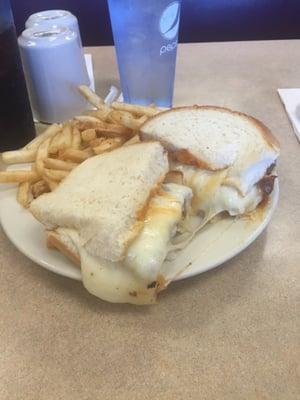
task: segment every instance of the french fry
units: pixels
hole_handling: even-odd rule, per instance
[[[48,149],[50,144],[51,138],[49,138],[40,144],[40,145],[37,151],[37,154],[35,164],[36,170],[39,175],[42,176],[44,168],[44,161],[48,156]]]
[[[109,114],[108,114],[105,122],[115,124],[117,123],[119,125],[121,124],[117,121],[116,120],[113,116],[112,114],[114,111],[114,109],[112,112],[111,110]],[[117,111],[115,110],[116,111],[114,112],[119,112]]]
[[[81,135],[79,129],[75,126],[74,128],[73,126],[72,136],[72,140],[71,147],[74,149],[80,149],[81,147]]]
[[[31,170],[35,175],[31,180],[30,178],[30,183],[33,184],[34,184],[40,180],[40,176],[36,169],[35,164],[32,164],[31,169]]]
[[[89,157],[94,156],[94,152],[92,148],[90,147],[88,147],[84,149],[83,152]]]
[[[52,155],[57,153],[60,145],[60,141],[61,131],[60,131],[51,139],[48,151],[48,153]]]
[[[40,180],[31,186],[31,191],[33,198],[36,198],[45,193],[49,192],[49,187],[45,181],[44,180]]]
[[[154,107],[149,107],[145,106],[128,104],[127,103],[113,102],[111,105],[112,108],[116,110],[127,111],[137,116],[144,116],[144,115],[148,116],[152,116],[160,112],[159,110],[152,108]]]
[[[79,92],[85,97],[88,102],[97,108],[102,107],[100,106],[104,104],[103,98],[102,100],[101,97],[100,97],[88,87],[84,85],[82,85],[78,87]]]
[[[100,121],[98,118],[97,121],[85,121],[75,120],[75,125],[81,132],[88,129],[99,129],[104,128],[106,127],[106,123],[104,121]]]
[[[124,143],[124,146],[132,145],[133,144],[140,143],[141,141],[139,135],[136,135],[134,136],[130,139]]]
[[[119,147],[124,143],[124,139],[120,138],[110,138],[112,139],[107,139],[102,143],[99,146],[93,147],[95,154],[101,154],[105,152],[111,151]]]
[[[131,128],[115,124],[111,124],[107,123],[101,128],[96,128],[97,134],[105,136],[114,138],[115,137],[123,136],[127,137],[131,137],[133,133]]]
[[[99,137],[101,138],[96,138],[90,141],[89,144],[92,148],[95,147],[99,146],[108,139],[104,138],[105,137]]]
[[[27,181],[33,181],[33,180],[37,179],[38,175],[35,171],[25,170],[15,170],[13,171],[0,171],[0,183],[21,183]]]
[[[66,171],[70,171],[75,168],[78,164],[73,162],[69,162],[57,159],[51,158],[46,158],[44,161],[44,167],[49,169],[53,169]]]
[[[136,119],[132,117],[131,118],[126,116],[122,118],[122,123],[129,128],[135,130],[139,130],[141,123],[140,124],[139,119]]]
[[[53,138],[49,147],[49,153],[51,154],[55,154],[59,152],[60,150],[64,150],[67,148],[71,147],[72,139],[72,128],[70,124],[66,124],[60,132],[54,137]]]
[[[61,135],[61,144],[60,148],[67,148],[71,147],[72,141],[72,126],[68,123],[65,125],[64,126]]]
[[[89,155],[87,151],[83,150],[70,149],[66,149],[62,154],[63,161],[64,160],[68,160],[76,163],[80,163],[89,158]]]
[[[57,182],[45,176],[43,176],[43,180],[47,183],[48,187],[50,190],[51,191],[55,190],[59,183],[60,182]]]
[[[87,129],[81,132],[81,137],[82,141],[87,142],[89,142],[97,137],[96,130],[92,128],[88,129]]]
[[[33,150],[38,148],[42,142],[49,138],[51,138],[53,137],[61,130],[62,126],[61,124],[52,124],[51,126],[47,128],[44,132],[39,135],[26,145],[24,149],[29,150]]]
[[[132,114],[130,112],[126,111],[116,110],[112,110],[109,116],[112,123],[122,124],[122,117],[133,118],[134,118]]]
[[[132,118],[134,117],[128,118],[127,116],[123,116],[125,117],[122,117],[122,124],[127,127],[133,130],[139,130],[139,129],[141,125],[138,119]]]
[[[106,136],[111,137],[121,136],[125,135],[126,136],[131,136],[132,134],[132,129],[115,123],[109,123],[98,120],[96,121],[98,122],[92,121],[81,121],[77,120],[76,125],[77,126],[79,130],[83,131],[89,129],[95,129],[97,133],[97,134]]]
[[[87,115],[81,115],[79,116],[75,116],[75,118],[74,119],[81,122],[86,122],[97,123],[95,124],[99,123],[100,120],[97,118],[93,116]]]
[[[2,161],[6,164],[29,163],[34,161],[38,150],[34,149],[29,150],[23,149],[19,150],[3,152],[2,155]]]
[[[99,110],[91,112],[91,116],[93,116],[104,122],[106,122],[109,115],[110,115],[111,111],[111,109],[110,108],[106,106],[102,106]]]
[[[116,122],[116,120],[121,124],[126,127],[133,130],[139,130],[139,129],[142,124],[148,118],[145,116],[138,118],[134,118],[133,115],[128,112],[116,111],[111,113],[112,117]]]
[[[113,110],[109,107],[105,105],[104,105],[100,108],[96,110],[87,110],[83,112],[80,116],[89,116],[97,119],[103,122],[107,122],[107,118],[108,116],[112,111]]]
[[[66,124],[63,128],[62,132],[61,133],[58,137],[59,138],[58,145],[58,150],[63,150],[68,148],[71,147],[72,141],[72,127],[70,124]]]
[[[28,181],[24,181],[26,182],[23,182],[19,185],[17,193],[17,199],[18,203],[24,207],[24,208],[28,208],[30,204],[30,201],[29,197],[30,193],[30,182]]]
[[[43,174],[43,176],[51,180],[56,181],[60,181],[64,179],[69,173],[69,171],[60,170],[48,169],[45,168]]]

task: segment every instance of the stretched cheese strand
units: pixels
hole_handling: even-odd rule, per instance
[[[221,212],[226,211],[232,216],[241,215],[254,210],[262,199],[262,194],[260,190],[255,184],[245,197],[241,195],[235,188],[228,186],[222,184],[226,176],[226,170],[216,172],[204,170],[189,166],[180,165],[176,168],[182,172],[184,184],[193,189],[194,196],[192,204],[192,208],[187,218],[182,221],[181,226],[181,230],[183,234],[175,238],[170,250],[173,252],[184,248],[192,240],[196,233],[214,217]],[[172,258],[175,253],[170,253],[167,258]]]
[[[149,281],[156,281],[160,268],[166,257],[169,250],[169,246],[171,238],[176,232],[178,223],[181,221],[186,201],[191,199],[192,195],[191,189],[181,185],[171,183],[162,185],[162,190],[150,202],[143,229],[139,236],[132,244],[128,250],[125,260],[125,265],[138,275]]]

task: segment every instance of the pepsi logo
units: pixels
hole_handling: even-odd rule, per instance
[[[180,15],[180,4],[178,1],[174,1],[167,6],[163,12],[160,19],[159,26],[160,32],[162,36],[166,39],[171,40],[175,38],[177,36],[179,27]]]

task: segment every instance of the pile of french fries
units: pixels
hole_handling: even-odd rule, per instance
[[[116,102],[106,105],[102,99],[85,86],[80,86],[78,91],[97,109],[88,111],[62,124],[54,124],[50,126],[42,133],[21,149],[2,153],[2,160],[6,165],[29,163],[30,169],[0,171],[0,183],[13,183],[18,185],[17,200],[23,207],[28,208],[32,200],[43,194],[54,190],[73,169],[88,158],[117,148],[124,145],[134,144],[140,141],[138,133],[141,125],[150,117],[161,111],[154,106],[140,106]]]

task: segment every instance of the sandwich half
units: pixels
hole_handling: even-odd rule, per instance
[[[196,231],[216,215],[222,212],[226,212],[233,216],[243,215],[252,211],[266,198],[271,194],[276,176],[273,171],[279,154],[279,143],[267,127],[253,117],[224,108],[212,106],[192,106],[175,108],[161,113],[149,119],[141,128],[142,141],[155,140],[160,141],[169,153],[171,169],[181,172],[183,177],[183,184],[191,188],[193,192],[192,206],[185,227],[192,232]]]
[[[136,304],[150,304],[156,302],[157,293],[166,287],[169,282],[160,270],[169,252],[172,238],[176,236],[179,226],[184,219],[192,197],[192,189],[175,183],[164,183],[169,167],[167,154],[159,142],[149,142],[122,147],[114,151],[90,158],[75,168],[53,192],[42,195],[31,203],[30,211],[45,227],[48,233],[48,245],[59,250],[81,266],[83,284],[90,293],[110,302],[124,302]],[[177,275],[179,271],[173,271],[173,277]]]

